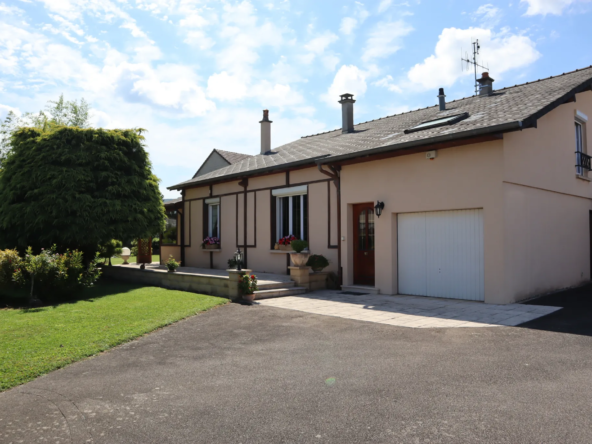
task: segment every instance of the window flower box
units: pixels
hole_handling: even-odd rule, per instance
[[[201,245],[202,249],[219,249],[220,247],[220,239],[216,237],[206,237],[203,241]]]
[[[291,245],[282,245],[280,244],[278,248],[281,251],[293,251],[293,249]]]

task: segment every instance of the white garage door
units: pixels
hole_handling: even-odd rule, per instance
[[[483,214],[481,209],[463,210],[402,214],[398,215],[398,268],[399,294],[462,299],[484,301],[483,230]]]

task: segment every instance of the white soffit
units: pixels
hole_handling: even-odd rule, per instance
[[[209,205],[219,204],[220,202],[220,198],[218,197],[216,198],[211,198],[205,199],[205,203]]]
[[[307,185],[303,185],[299,186],[291,187],[287,188],[277,189],[272,190],[272,195],[278,197],[284,197],[307,194]]]

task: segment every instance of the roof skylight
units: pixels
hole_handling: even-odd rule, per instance
[[[448,125],[451,125],[456,123],[467,118],[470,115],[466,112],[458,115],[449,116],[421,123],[411,128],[404,131],[405,134],[432,128]]]

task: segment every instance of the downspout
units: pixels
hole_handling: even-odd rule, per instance
[[[181,190],[182,200],[182,206],[181,229],[181,262],[182,266],[186,267],[187,266],[185,262],[185,199],[184,201],[185,194],[185,190]]]
[[[343,283],[342,260],[342,253],[341,226],[341,197],[340,174],[341,166],[337,165],[329,165],[329,168],[333,171],[331,172],[327,171],[323,169],[321,164],[317,165],[319,171],[333,179],[333,182],[336,187],[337,197],[337,217],[338,225],[337,229],[338,243],[338,279],[340,287]]]
[[[248,245],[247,238],[247,196],[248,178],[246,178],[239,182],[239,183],[244,189],[243,220],[244,224],[243,237],[244,243],[243,248],[244,246],[243,257],[244,257],[243,262],[245,268],[248,268],[247,261],[248,260],[247,253],[247,243]]]

